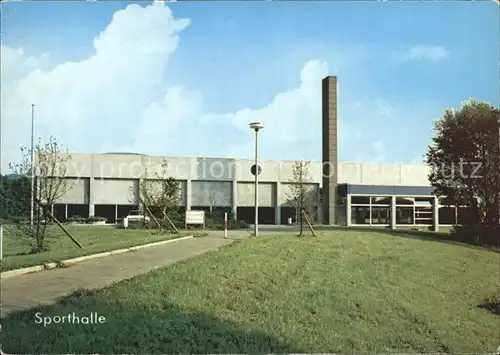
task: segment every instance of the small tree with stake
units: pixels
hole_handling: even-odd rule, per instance
[[[22,158],[19,163],[11,163],[10,168],[19,179],[29,180],[34,179],[33,190],[34,200],[32,224],[20,219],[14,219],[14,225],[18,235],[29,238],[33,254],[44,251],[48,249],[45,243],[47,227],[51,219],[49,208],[59,199],[64,195],[67,189],[67,182],[66,178],[67,162],[72,158],[67,152],[63,152],[62,146],[57,141],[54,137],[50,137],[47,143],[43,143],[40,139],[34,148],[34,155],[36,159],[35,170],[32,175],[31,156],[31,150],[25,147],[21,147],[21,154]],[[26,194],[30,194],[31,189],[24,189]],[[23,200],[29,199],[29,196],[24,196]]]
[[[308,172],[309,162],[307,161],[296,161],[293,166],[292,177],[289,181],[291,186],[290,191],[288,194],[288,198],[293,202],[299,222],[300,232],[299,236],[303,234],[304,221],[306,222],[314,235],[315,233],[307,217],[306,211],[311,207],[311,201],[310,197],[313,191],[310,184],[311,180]]]
[[[159,229],[163,229],[165,220],[172,226],[174,230],[177,230],[171,219],[169,218],[169,214],[177,214],[180,203],[180,186],[178,181],[171,177],[168,177],[167,173],[168,161],[163,161],[161,165],[161,169],[159,173],[156,173],[152,176],[148,176],[148,168],[145,169],[144,176],[140,186],[140,194],[142,203],[144,204],[146,209],[153,208],[160,212],[162,221]]]

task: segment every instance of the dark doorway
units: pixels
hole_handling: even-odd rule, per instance
[[[259,207],[259,224],[275,224],[275,207]],[[244,221],[249,224],[255,224],[255,207],[237,207],[237,219]]]
[[[116,223],[116,205],[95,205],[95,211],[94,215],[97,217],[105,217],[107,220],[106,224],[107,223]]]
[[[281,219],[280,223],[283,225],[287,225],[288,223],[288,219],[291,218],[292,218],[292,222],[296,222],[297,217],[296,214],[296,208],[294,207],[281,207]]]
[[[66,205],[64,204],[55,204],[54,206],[53,213],[56,219],[57,219],[61,222],[65,222],[66,220]]]

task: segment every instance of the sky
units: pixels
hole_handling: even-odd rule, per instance
[[[339,161],[422,163],[433,133],[434,122],[450,107],[459,108],[462,102],[471,97],[499,105],[499,6],[493,2],[321,2],[137,2],[3,2],[1,10],[1,102],[2,170],[7,172],[9,162],[20,161],[20,145],[30,145],[31,123],[31,105],[35,104],[35,139],[46,141],[52,135],[71,152],[101,153],[110,152],[131,152],[163,156],[193,156],[253,158],[255,137],[248,125],[253,120],[266,124],[259,137],[261,159],[311,160],[321,161],[321,80],[330,74],[338,77]]]

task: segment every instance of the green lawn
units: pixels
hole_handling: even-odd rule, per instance
[[[332,231],[322,233],[317,237],[286,236],[253,238],[179,264],[85,295],[69,297],[56,305],[16,314],[2,320],[3,330],[0,335],[6,353],[279,353],[426,352],[469,353],[494,352],[499,344],[499,317],[477,306],[496,291],[499,278],[499,255],[491,251],[439,242],[413,239],[373,232]],[[107,318],[105,323],[96,325],[54,324],[44,327],[35,323],[35,314],[38,310],[44,316],[63,316],[73,312],[81,316],[94,312]]]
[[[70,232],[85,248],[81,250],[63,231],[56,226],[50,226],[47,232],[47,244],[49,251],[36,254],[25,254],[31,250],[27,241],[6,232],[4,234],[3,257],[1,265],[1,270],[3,271],[41,264],[47,262],[51,262],[58,261],[70,258],[134,246],[178,237],[180,235],[154,234],[149,230],[131,229],[119,229],[107,226],[65,226]],[[188,235],[185,233],[181,233],[182,235]]]

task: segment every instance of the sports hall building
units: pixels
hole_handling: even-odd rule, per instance
[[[460,223],[460,208],[444,206],[439,198],[434,195],[428,180],[429,169],[427,165],[404,164],[339,162],[337,146],[337,77],[329,76],[322,80],[322,161],[309,163],[310,189],[310,208],[314,209],[313,218],[321,223],[354,226],[385,226],[395,228],[427,228],[436,229],[440,226]],[[140,209],[139,185],[147,166],[149,177],[161,172],[162,161],[167,160],[167,174],[179,181],[181,193],[181,207],[186,210],[214,209],[230,211],[237,219],[254,223],[254,176],[250,173],[253,159],[238,159],[194,157],[159,157],[136,154],[89,154],[71,153],[71,158],[68,162],[66,176],[68,180],[66,192],[53,207],[54,213],[61,221],[75,215],[83,217],[92,216],[106,217],[109,223],[114,223],[132,210]],[[295,218],[295,210],[290,200],[290,190],[294,161],[260,160],[262,169],[258,183],[259,224],[286,224],[290,218]]]

